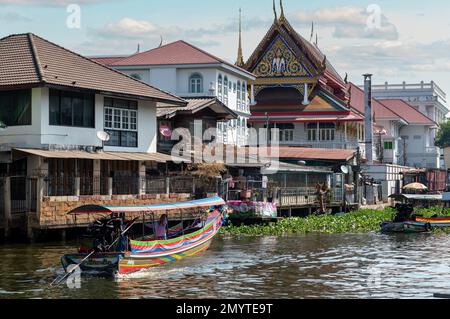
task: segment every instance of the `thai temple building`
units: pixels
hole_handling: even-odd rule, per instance
[[[275,18],[272,25],[268,31],[246,63],[242,55],[242,45],[240,36],[237,65],[256,75],[256,80],[249,82],[249,86],[252,114],[249,122],[255,129],[268,128],[279,128],[279,138],[280,146],[303,148],[336,149],[351,149],[356,150],[364,138],[364,116],[353,110],[349,105],[350,96],[348,92],[346,80],[341,77],[327,58],[321,51],[316,44],[311,43],[294,30],[284,14],[283,2],[280,0],[281,12],[278,16],[274,0],[274,10]]]

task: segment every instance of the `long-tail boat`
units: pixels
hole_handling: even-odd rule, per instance
[[[167,233],[168,239],[158,240],[153,236],[145,236],[145,230],[141,238],[131,239],[126,239],[125,249],[118,248],[123,240],[138,218],[134,218],[125,229],[118,233],[115,239],[107,246],[100,250],[95,247],[82,247],[78,253],[64,255],[61,259],[62,265],[67,273],[72,271],[75,267],[87,272],[104,273],[119,277],[137,272],[195,255],[209,248],[213,239],[220,229],[223,223],[223,212],[226,204],[221,197],[214,197],[195,201],[139,206],[82,206],[68,213],[74,215],[88,214],[89,215],[104,216],[108,214],[115,217],[119,216],[124,220],[127,216],[134,217],[142,214],[143,229],[145,229],[145,214],[150,214],[189,209],[198,210],[203,210],[207,217],[196,224],[184,229],[183,222],[169,229]]]

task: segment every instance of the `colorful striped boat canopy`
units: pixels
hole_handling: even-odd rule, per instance
[[[220,197],[213,197],[197,200],[184,202],[168,203],[158,204],[139,206],[102,206],[92,205],[82,206],[71,211],[67,214],[100,214],[123,213],[133,213],[154,212],[169,211],[171,210],[188,209],[202,208],[214,206],[220,206],[225,205],[225,201]]]

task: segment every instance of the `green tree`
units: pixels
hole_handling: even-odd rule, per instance
[[[0,119],[0,129],[6,129],[7,127]]]
[[[441,124],[440,128],[437,134],[435,144],[441,148],[450,147],[450,120],[446,122],[442,124]]]

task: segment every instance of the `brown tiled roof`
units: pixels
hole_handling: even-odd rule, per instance
[[[363,115],[365,114],[365,95],[364,91],[353,83],[349,83],[348,86],[349,92],[351,93],[350,102],[350,107],[358,112]],[[372,99],[373,116],[374,115],[376,119],[404,119],[400,115],[388,108],[379,101],[375,99]]]
[[[147,65],[180,65],[187,64],[225,64],[233,68],[241,71],[252,76],[254,76],[247,71],[232,64],[184,41],[180,40],[157,48],[133,55],[127,58],[119,60],[109,65],[112,66],[124,66]]]
[[[372,103],[375,119],[397,119],[402,120],[409,124],[435,125],[435,122],[404,101],[399,99],[377,99],[373,98]],[[365,114],[365,95],[362,89],[352,83],[349,83],[349,90],[351,94],[350,106],[361,114]]]
[[[184,98],[189,104],[185,107],[164,107],[158,108],[157,113],[157,117],[172,117],[181,113],[186,114],[194,114],[206,108],[213,108],[221,110],[215,113],[226,115],[226,117],[232,119],[238,118],[238,115],[225,105],[216,98],[206,97],[200,97],[198,98]]]
[[[35,86],[51,85],[72,88],[83,89],[126,96],[130,96],[178,105],[185,105],[186,101],[176,96],[153,87],[66,49],[33,34],[27,34],[11,35],[0,40],[0,87],[4,89],[20,85]]]
[[[271,148],[268,148],[267,153],[262,153],[270,155],[277,156],[281,159],[311,160],[320,160],[343,161],[347,161],[351,159],[355,156],[356,152],[355,150],[339,149],[325,149],[315,148],[293,147],[284,147],[280,146],[278,149],[278,154],[271,152]]]
[[[435,125],[437,124],[434,121],[404,101],[399,99],[380,99],[379,101],[386,107],[398,114],[408,122],[408,123],[412,124]]]
[[[130,57],[128,55],[126,56],[106,56],[88,57],[92,60],[98,63],[108,66],[123,59]]]

